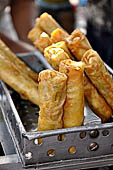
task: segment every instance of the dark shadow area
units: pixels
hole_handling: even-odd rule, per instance
[[[0,142],[0,156],[4,156],[5,155],[1,144]]]

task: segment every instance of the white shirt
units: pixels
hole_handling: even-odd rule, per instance
[[[0,15],[6,7],[10,4],[10,0],[0,0]]]
[[[8,7],[10,4],[11,0],[0,0],[0,32],[3,32],[4,33],[13,39],[16,40],[18,39],[16,32],[13,26],[10,14],[10,7]]]

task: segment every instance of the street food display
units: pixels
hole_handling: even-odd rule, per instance
[[[55,20],[54,20],[49,14],[45,13],[41,15],[39,19],[39,23],[42,22],[42,18],[43,18],[43,27],[41,27],[41,24],[39,24],[41,29],[43,30],[44,27],[44,32],[46,32],[51,39],[52,43],[50,46],[45,48],[44,51],[44,55],[47,60],[52,66],[54,69],[58,70],[59,65],[61,61],[65,59],[65,57],[60,59],[61,55],[58,58],[58,53],[56,52],[54,53],[51,49],[52,49],[53,45],[56,48],[55,51],[60,51],[59,50],[57,46],[58,43],[65,42],[66,45],[68,49],[71,54],[71,56],[67,53],[69,57],[73,60],[77,60],[78,61],[82,60],[83,55],[89,50],[92,49],[92,48],[88,40],[84,34],[79,29],[75,29],[70,35],[58,25],[57,25]],[[100,93],[97,87],[93,83],[88,76],[86,70],[86,65],[85,63],[84,86],[84,92],[85,98],[87,101],[90,107],[94,112],[96,114],[102,119],[102,122],[105,122],[111,117],[112,113],[112,108],[108,101],[103,97],[102,93]],[[113,81],[112,76],[107,72],[110,75],[107,77],[111,77],[110,81],[111,87]],[[46,22],[49,22],[47,23],[51,23],[51,30],[48,26],[47,28]],[[107,93],[113,93],[112,88],[109,90],[112,91]],[[101,86],[103,86],[102,90],[103,88],[104,90],[104,84],[101,84]],[[62,47],[60,45],[60,49],[61,48],[66,52]],[[55,64],[57,63],[57,69],[55,65]],[[44,20],[47,21],[45,22],[44,22]],[[31,40],[33,39],[31,38],[30,38]]]
[[[69,128],[83,125],[84,119],[84,111],[85,101],[87,101],[90,107],[96,115],[97,115],[101,118],[102,122],[107,122],[112,115],[113,105],[113,81],[112,77],[105,67],[104,63],[98,54],[92,48],[88,40],[84,34],[80,30],[76,29],[69,35],[52,17],[52,16],[44,12],[40,17],[36,19],[36,23],[30,32],[29,31],[28,37],[32,42],[37,49],[43,54],[45,58],[53,68],[53,70],[48,69],[40,72],[39,75],[35,73],[29,68],[14,54],[10,50],[0,39],[0,78],[6,83],[19,93],[22,97],[29,100],[40,107],[38,122],[38,130],[41,131],[57,129],[62,128]]]

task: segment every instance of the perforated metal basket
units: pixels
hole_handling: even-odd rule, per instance
[[[113,126],[112,119],[107,123],[101,124],[100,119],[95,119],[95,115],[92,115],[92,120],[96,120],[79,127],[69,128],[47,131],[40,132],[36,131],[38,116],[38,107],[27,101],[21,99],[19,95],[11,89],[6,87],[6,85],[0,80],[0,105],[4,119],[11,135],[17,152],[21,160],[24,167],[33,166],[37,166],[43,169],[71,169],[79,167],[80,169],[85,168],[89,165],[93,167],[97,166],[106,160],[111,159],[113,160]],[[89,109],[86,107],[86,112]],[[87,120],[87,114],[85,119]],[[91,116],[90,119],[91,121]]]

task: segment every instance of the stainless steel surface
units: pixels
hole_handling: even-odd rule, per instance
[[[22,60],[30,67],[35,71],[38,73],[43,70],[49,68],[49,69],[53,69],[50,65],[46,60],[42,54],[42,53],[39,52],[41,51],[36,51],[33,53],[21,53],[16,55]]]
[[[87,103],[85,103],[84,112],[84,125],[97,124],[101,124],[102,123],[100,118],[95,114],[93,112],[89,107]]]
[[[35,51],[34,53],[36,56],[43,64],[46,68],[53,69],[49,63],[48,63],[44,57],[39,51]]]
[[[44,164],[41,164],[34,167],[30,166],[28,168],[30,170],[79,170],[84,169],[91,170],[88,168],[96,168],[101,167],[101,169],[102,170],[106,170],[113,169],[109,167],[113,165],[113,154],[112,156],[110,155],[111,156],[93,158],[92,161],[90,158],[90,161],[87,159],[82,160],[84,161],[78,160],[61,161]],[[12,155],[4,156],[0,157],[0,170],[25,170],[26,168],[22,167],[22,165],[16,154]],[[108,167],[106,169],[106,165],[110,166]],[[96,169],[99,170],[101,170],[100,169]]]
[[[113,71],[105,62],[104,64],[109,72],[113,75]]]
[[[4,121],[0,122],[0,141],[3,148],[4,153],[5,155],[14,154],[15,152],[15,148],[13,144],[13,142],[10,135],[9,134],[6,128],[6,126],[4,122],[2,122]]]
[[[10,155],[4,156],[0,156],[0,165],[8,164],[19,163],[20,161],[17,155],[18,154],[12,154]]]
[[[34,131],[29,130],[25,127],[24,122],[21,117],[22,114],[25,114],[25,106],[22,113],[20,113],[18,106],[15,101],[15,97],[11,93],[12,99],[9,92],[3,82],[0,82],[0,90],[1,98],[0,102],[3,116],[9,131],[13,139],[14,145],[18,155],[19,156],[24,167],[35,166],[39,167],[43,169],[56,169],[58,168],[62,170],[65,169],[84,169],[89,166],[90,167],[95,167],[105,165],[104,162],[106,162],[106,166],[111,165],[113,163],[112,159],[113,155],[113,123],[100,124],[100,120],[95,119],[95,123],[87,122],[85,126],[70,128],[61,129],[41,132],[37,132],[34,127]],[[32,106],[34,111],[36,106],[29,103],[28,108]],[[42,144],[38,144],[38,138],[42,138]],[[24,102],[22,99],[18,100],[17,98],[18,103]],[[61,135],[64,135],[64,140],[60,140],[62,139]],[[38,120],[38,114],[36,118]],[[89,110],[87,113],[90,114]],[[109,160],[110,162],[111,164],[109,164]],[[108,160],[108,162],[105,161]]]
[[[1,112],[1,108],[0,110],[0,142],[3,148],[4,153],[5,155],[14,154],[15,152],[15,150],[12,139],[8,132],[5,122],[3,120]]]
[[[1,87],[2,97],[3,99],[1,103],[3,110],[3,115],[6,122],[9,130],[13,138],[14,144],[17,152],[20,157],[23,164],[23,166],[36,165],[40,165],[45,163],[49,163],[56,162],[60,160],[61,160],[66,163],[67,163],[67,161],[73,162],[74,158],[77,162],[77,160],[83,161],[87,159],[88,159],[89,162],[93,160],[93,158],[101,156],[112,155],[113,153],[113,123],[99,124],[92,124],[84,126],[72,128],[63,129],[41,132],[27,132],[24,127],[17,112],[15,107],[7,90],[7,89],[1,81]],[[55,155],[53,156],[48,156],[48,151],[53,149],[55,151]],[[58,136],[62,134],[66,135],[65,136],[65,140],[63,141],[59,140]],[[36,142],[38,138],[43,138],[43,141],[41,145],[40,145]],[[70,153],[69,150],[71,146],[75,147],[75,153]],[[98,131],[97,135],[92,136],[92,133],[95,133],[95,131]],[[28,157],[25,156],[27,155],[31,155],[28,160]],[[4,108],[4,103],[6,103],[7,101],[7,106],[6,104]],[[94,147],[97,146],[99,147]]]

